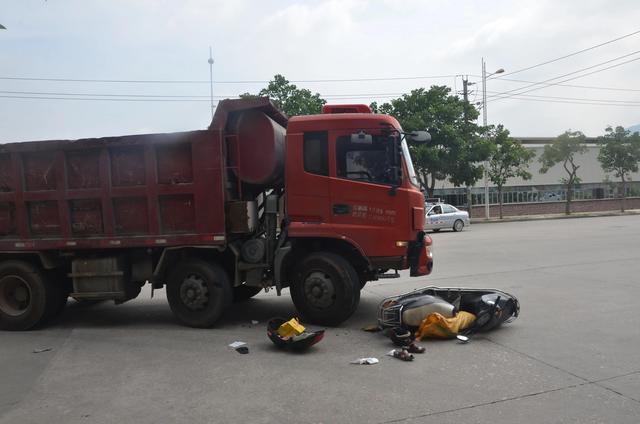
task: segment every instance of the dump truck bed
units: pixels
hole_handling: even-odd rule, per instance
[[[57,140],[4,144],[0,146],[0,251],[57,249],[83,249],[181,245],[220,244],[225,243],[224,188],[224,165],[220,131],[204,130],[200,131],[70,140]]]

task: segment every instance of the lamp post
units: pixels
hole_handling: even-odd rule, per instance
[[[208,62],[210,69],[210,94],[211,108],[212,120],[214,116],[214,110],[213,89],[213,70],[214,60],[212,56],[212,49],[210,45],[209,48],[210,53],[209,57]]]
[[[486,87],[486,83],[487,77],[497,74],[503,73],[505,69],[500,68],[494,72],[487,74],[486,69],[486,64],[483,57],[482,60],[482,84],[483,96],[482,100],[483,108],[483,126],[486,127],[487,125],[487,104]],[[483,177],[484,183],[485,217],[488,220],[490,216],[489,199],[489,195],[488,176],[487,171],[488,163],[486,160],[484,163]]]

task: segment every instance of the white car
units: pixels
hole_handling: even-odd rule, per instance
[[[462,231],[464,227],[470,225],[470,221],[468,212],[462,211],[451,205],[443,203],[438,203],[436,204],[427,204],[425,208],[426,212],[425,221],[425,230],[430,230],[436,232],[444,228],[449,228],[457,232]]]

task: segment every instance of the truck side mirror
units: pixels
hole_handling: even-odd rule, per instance
[[[414,131],[406,135],[408,141],[416,143],[425,143],[431,140],[431,134],[427,131]]]
[[[394,183],[400,185],[402,181],[403,174],[402,169],[402,150],[401,145],[399,141],[399,137],[392,137],[392,152],[393,150],[392,165],[393,165],[392,170],[393,170],[392,177],[394,179]]]

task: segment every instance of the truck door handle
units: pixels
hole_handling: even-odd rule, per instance
[[[351,212],[351,208],[349,205],[345,204],[333,204],[333,212],[335,215],[339,215],[348,214]]]

